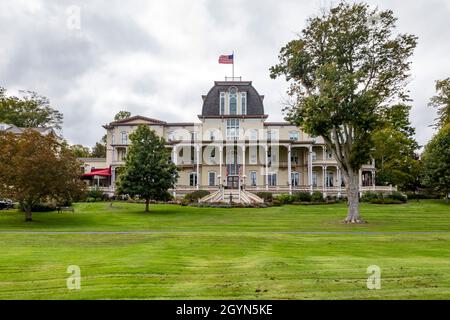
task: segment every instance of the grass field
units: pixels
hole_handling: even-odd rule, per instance
[[[35,213],[33,223],[25,223],[22,213],[11,211],[0,212],[0,299],[398,299],[450,299],[450,206],[438,201],[431,200],[398,205],[362,205],[362,214],[368,225],[347,225],[341,223],[346,211],[345,205],[287,206],[262,209],[220,209],[184,207],[173,205],[153,205],[149,214],[143,213],[143,205],[122,203],[75,204],[75,213]],[[366,268],[372,264],[381,267],[381,290],[366,289]],[[81,267],[81,290],[66,289],[67,268],[70,264]]]

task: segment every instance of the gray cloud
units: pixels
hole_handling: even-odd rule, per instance
[[[265,96],[265,109],[273,121],[282,120],[281,103],[285,96],[286,84],[283,79],[269,80],[269,67],[276,63],[279,49],[305,25],[306,18],[318,13],[321,7],[331,5],[324,1],[229,0],[177,1],[109,1],[3,0],[0,15],[0,84],[13,92],[19,89],[35,90],[51,99],[53,105],[64,113],[65,119],[63,133],[70,142],[92,145],[104,134],[103,124],[109,122],[117,111],[127,109],[134,114],[140,114],[169,121],[197,121],[196,115],[201,111],[201,95],[207,93],[214,80],[220,80],[231,73],[230,66],[217,64],[218,55],[236,51],[236,74],[253,81],[258,91]],[[435,117],[435,112],[427,106],[428,99],[434,94],[434,80],[449,76],[450,64],[448,58],[450,51],[448,20],[450,5],[444,0],[419,0],[412,3],[403,1],[369,0],[370,4],[377,5],[382,9],[392,9],[399,18],[399,31],[419,35],[419,44],[413,59],[412,79],[408,87],[414,100],[411,119],[417,130],[417,138],[423,145],[434,132],[429,126]],[[77,4],[81,10],[81,30],[67,29],[67,7]]]

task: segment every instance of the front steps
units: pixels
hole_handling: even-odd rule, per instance
[[[244,190],[232,189],[220,189],[206,196],[199,200],[200,203],[228,203],[233,202],[231,203],[253,204],[257,204],[264,203],[264,200],[252,193]]]

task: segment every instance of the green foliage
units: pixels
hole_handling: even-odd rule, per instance
[[[284,194],[279,194],[274,200],[274,201],[276,200],[282,204],[292,204],[295,200],[295,199],[294,195]],[[274,203],[271,204],[275,205]]]
[[[56,210],[57,209],[55,204],[50,202],[48,203],[38,203],[33,205],[31,209],[32,212],[51,212]],[[25,207],[21,204],[20,205],[20,210],[24,212],[26,211]]]
[[[362,196],[361,197],[361,201],[364,202],[369,202],[375,199],[382,199],[383,197],[383,195],[379,193],[369,192],[364,192]]]
[[[310,202],[311,200],[311,194],[308,192],[299,192],[294,194],[295,200],[295,201],[306,202]]]
[[[78,158],[87,158],[91,156],[90,150],[89,147],[85,147],[79,144],[75,145],[73,145],[69,147],[74,156]]]
[[[127,111],[120,111],[114,116],[114,120],[117,121],[129,118],[131,117],[131,113]]]
[[[280,205],[285,204],[281,201],[279,200],[281,199],[276,198],[272,200],[272,206],[282,206]]]
[[[131,144],[126,159],[124,168],[119,177],[117,183],[117,190],[119,194],[127,194],[131,196],[138,196],[146,201],[146,212],[148,209],[149,200],[164,200],[168,190],[174,187],[178,177],[177,166],[170,161],[170,152],[165,146],[165,140],[157,135],[151,128],[145,125],[139,125],[135,132],[130,135]]]
[[[435,191],[444,193],[447,196],[450,191],[450,124],[448,124],[439,131],[426,146],[422,156],[422,158],[424,169],[424,184],[428,187]]]
[[[401,204],[405,202],[398,200],[397,200],[390,198],[381,198],[379,199],[373,199],[369,201],[372,204]]]
[[[307,134],[321,136],[337,160],[344,177],[348,176],[349,198],[349,221],[359,221],[357,186],[356,175],[361,166],[369,161],[373,145],[372,136],[382,120],[382,113],[392,101],[407,101],[405,86],[410,70],[410,58],[417,43],[417,37],[406,34],[395,34],[396,20],[392,11],[380,11],[376,8],[372,10],[367,4],[342,2],[319,16],[308,19],[306,28],[299,33],[299,38],[291,41],[281,49],[278,64],[270,68],[270,74],[273,79],[283,75],[290,84],[288,91],[291,101],[285,109],[287,120],[294,125],[301,126]]]
[[[106,143],[101,142],[97,142],[93,148],[91,153],[90,156],[94,158],[105,158],[106,156]]]
[[[437,109],[438,117],[436,120],[435,127],[439,129],[450,123],[450,77],[445,79],[436,81],[436,90],[437,94],[431,98],[429,105]]]
[[[86,196],[87,198],[91,198],[93,200],[90,202],[101,201],[103,198],[103,191],[102,191],[97,187],[92,189],[91,189],[86,192]]]
[[[210,192],[206,190],[198,190],[191,193],[186,194],[184,198],[186,200],[189,202],[196,202],[200,199],[210,194]]]
[[[273,201],[273,197],[272,193],[268,192],[258,192],[255,194],[259,197],[265,201],[263,202],[271,202]]]
[[[41,96],[35,92],[29,91],[20,91],[20,97],[6,95],[6,90],[0,87],[0,122],[3,122],[21,127],[25,127],[29,128],[34,127],[43,127],[57,129],[61,129],[61,125],[63,120],[63,114],[52,107],[48,98]]]
[[[322,192],[318,191],[315,191],[311,196],[311,201],[314,202],[324,202],[325,200]]]

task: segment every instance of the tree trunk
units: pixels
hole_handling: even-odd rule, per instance
[[[348,213],[347,218],[343,221],[346,223],[361,223],[363,222],[360,217],[359,204],[359,176],[358,172],[351,170],[348,173],[347,182],[347,186],[348,208]]]
[[[32,222],[32,213],[31,208],[26,207],[25,210],[25,222]]]
[[[147,200],[145,202],[146,206],[145,212],[149,212],[149,199],[145,199]]]

